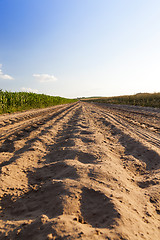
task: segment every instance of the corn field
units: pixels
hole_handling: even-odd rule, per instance
[[[137,106],[150,107],[160,108],[160,93],[155,93],[151,94],[147,93],[137,93],[139,94],[131,95],[121,96],[113,97],[91,98],[86,101],[98,102],[101,103],[118,104],[133,105]]]
[[[19,111],[27,110],[35,108],[43,108],[60,104],[70,103],[76,101],[75,99],[68,99],[57,96],[56,97],[50,96],[44,94],[40,94],[23,92],[12,92],[4,91],[0,90],[0,114],[5,113],[9,113]]]

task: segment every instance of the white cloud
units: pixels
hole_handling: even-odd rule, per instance
[[[34,76],[38,81],[42,83],[51,82],[57,81],[57,78],[55,76],[47,74],[33,74],[33,78]]]
[[[38,93],[38,90],[36,89],[34,89],[23,87],[22,86],[21,91],[26,92]]]
[[[11,80],[15,79],[11,76],[3,73],[1,67],[2,69],[2,64],[0,64],[0,79],[7,80]]]

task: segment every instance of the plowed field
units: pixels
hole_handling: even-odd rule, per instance
[[[137,107],[78,102],[73,104],[68,104],[45,109],[28,111],[21,113],[0,115],[0,239],[15,239],[26,240],[55,239],[59,240],[64,239],[72,240],[79,239],[110,239],[137,240],[141,239],[154,240],[160,239],[160,110],[156,109]]]

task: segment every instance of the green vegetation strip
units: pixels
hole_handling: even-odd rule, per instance
[[[97,102],[102,103],[116,104],[131,105],[138,106],[149,107],[160,108],[160,93],[152,93],[154,94],[146,93],[140,93],[133,95],[129,95],[113,97],[98,97],[82,99],[85,101]]]
[[[0,114],[7,113],[11,113],[13,112],[26,110],[38,108],[43,108],[61,104],[71,103],[77,101],[76,99],[71,99],[63,98],[58,96],[52,97],[54,96],[49,96],[44,94],[40,94],[23,92],[12,92],[4,91],[0,90]]]

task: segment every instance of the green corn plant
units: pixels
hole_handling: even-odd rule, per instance
[[[30,93],[24,92],[12,92],[4,91],[0,89],[0,114],[5,113],[9,113],[17,111],[21,111],[36,108],[40,108],[52,106],[56,105],[61,104],[69,103],[77,101],[77,99],[70,99],[64,98],[57,96],[51,96],[43,94]]]

